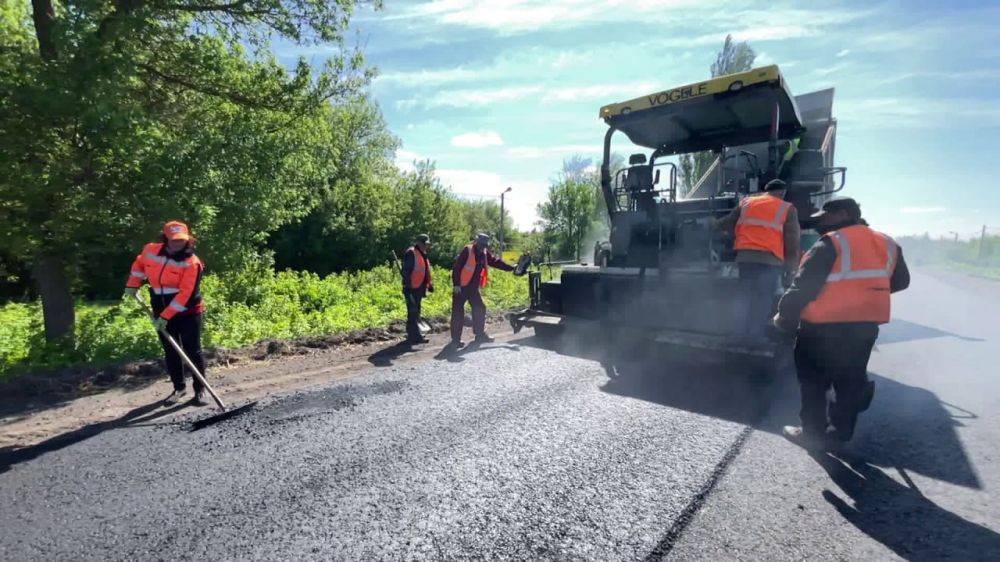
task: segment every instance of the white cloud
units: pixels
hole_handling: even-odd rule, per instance
[[[460,148],[482,148],[496,146],[501,146],[504,144],[502,139],[498,133],[494,131],[481,131],[466,133],[454,136],[451,140],[451,145]]]
[[[567,27],[584,22],[598,20],[619,19],[625,15],[674,9],[688,5],[698,5],[698,0],[436,0],[419,5],[397,18],[431,18],[441,23],[509,32],[530,31],[545,27]]]
[[[556,145],[543,147],[535,146],[521,146],[511,147],[506,150],[506,156],[518,159],[534,159],[543,158],[566,157],[575,154],[592,155],[596,155],[602,151],[602,145],[598,142],[591,144]]]
[[[542,85],[515,86],[492,89],[461,89],[440,91],[423,98],[413,98],[397,101],[396,105],[398,109],[409,109],[420,106],[427,108],[440,107],[481,107],[530,98],[536,98],[543,103],[600,100],[603,104],[637,97],[661,88],[657,84],[647,81],[640,82],[600,84],[584,86]]]
[[[974,128],[1000,127],[1000,105],[991,100],[966,98],[905,98],[882,97],[878,98],[846,98],[838,102],[836,113],[839,120],[850,123],[844,130],[899,128]]]
[[[904,214],[925,214],[942,213],[948,210],[946,207],[932,206],[927,206],[923,207],[917,206],[912,207],[902,207],[899,211]]]
[[[838,58],[842,58],[850,54],[851,50],[849,49],[844,49],[840,51],[836,54],[837,59]]]
[[[547,194],[548,182],[480,170],[456,169],[438,169],[436,173],[442,184],[461,197],[472,197],[495,198],[509,186],[513,190],[505,196],[506,208],[519,229],[530,230],[538,219],[536,210],[537,204],[544,200]]]
[[[415,170],[414,163],[425,159],[422,156],[415,152],[402,149],[397,149],[395,156],[395,164],[400,170],[408,172]]]

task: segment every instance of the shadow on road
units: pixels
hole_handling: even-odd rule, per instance
[[[13,466],[39,457],[45,454],[76,444],[109,430],[141,425],[176,412],[188,406],[187,402],[157,411],[161,406],[161,401],[153,403],[133,409],[117,419],[88,425],[76,430],[50,438],[35,445],[18,449],[11,447],[0,449],[0,474],[8,471]]]
[[[880,328],[877,344],[890,344],[945,337],[951,337],[970,342],[980,342],[987,341],[981,338],[967,337],[928,326],[896,318]]]
[[[493,343],[480,343],[473,341],[461,349],[457,349],[450,343],[441,349],[439,353],[433,357],[436,360],[443,360],[455,363],[460,363],[464,361],[464,356],[479,351],[491,349],[502,349],[510,351],[520,351],[520,345],[514,345],[497,342]]]
[[[863,457],[847,455],[812,454],[813,458],[823,467],[833,482],[850,498],[850,503],[830,490],[823,490],[822,495],[845,519],[861,531],[883,544],[904,559],[929,560],[951,559],[972,560],[1000,560],[1000,534],[963,518],[940,507],[921,493],[903,468],[895,467],[905,484],[894,479]]]
[[[642,348],[616,349],[598,345],[584,345],[577,341],[549,341],[534,337],[518,340],[518,344],[545,347],[565,354],[601,361],[608,375],[603,391],[751,426],[757,430],[780,434],[783,424],[798,424],[799,391],[792,366],[765,382],[755,379],[738,359],[725,363],[712,352],[647,346]],[[878,466],[895,467],[968,488],[980,489],[982,484],[955,429],[977,418],[975,413],[941,401],[936,394],[923,388],[907,385],[875,373],[869,373],[876,386],[876,394],[871,408],[861,415],[854,439],[848,447]]]
[[[378,367],[385,367],[392,366],[394,360],[407,353],[415,351],[412,344],[405,339],[391,346],[379,350],[369,356],[367,360],[372,364]]]

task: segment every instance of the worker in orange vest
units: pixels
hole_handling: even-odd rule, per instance
[[[495,340],[485,333],[486,306],[479,291],[488,283],[488,273],[490,266],[505,271],[514,271],[514,267],[506,263],[502,259],[491,254],[488,249],[490,238],[487,234],[479,233],[472,242],[463,248],[454,261],[452,273],[453,291],[451,325],[451,345],[456,348],[462,348],[464,344],[461,339],[464,322],[464,308],[466,301],[470,302],[472,310],[473,330],[476,342],[484,344]]]
[[[200,292],[200,286],[204,265],[194,252],[195,240],[191,235],[187,225],[178,221],[170,221],[164,225],[159,241],[147,244],[133,262],[130,275],[126,283],[125,297],[132,298],[144,282],[149,284],[150,302],[154,312],[153,322],[165,353],[166,366],[175,390],[163,401],[168,405],[175,404],[185,396],[186,392],[181,358],[161,333],[164,329],[175,339],[198,369],[205,375],[205,365],[201,345],[204,306]],[[198,380],[192,376],[194,391],[193,405],[205,405],[204,389]]]
[[[869,228],[861,217],[860,206],[852,199],[844,198],[827,202],[815,217],[817,230],[822,236],[803,258],[798,275],[781,300],[773,322],[778,329],[787,332],[797,331],[795,361],[801,392],[801,426],[786,426],[783,434],[794,441],[809,447],[829,447],[850,440],[853,435],[858,415],[869,407],[874,395],[874,383],[867,379],[867,364],[881,325],[890,321],[890,294],[907,288],[909,284],[909,273],[900,247],[888,236]],[[827,405],[827,392],[831,385],[837,398]]]
[[[427,255],[431,246],[430,237],[426,234],[420,234],[415,237],[414,244],[405,251],[401,271],[403,286],[403,294],[406,301],[407,311],[407,321],[406,325],[408,341],[412,343],[426,343],[430,341],[422,335],[419,326],[421,315],[421,302],[428,292],[434,292],[432,277],[431,265]]]
[[[727,230],[733,234],[736,259],[739,269],[739,294],[734,312],[733,333],[754,343],[763,338],[771,316],[775,299],[782,283],[782,275],[789,281],[794,276],[800,253],[800,227],[795,207],[784,200],[787,185],[781,179],[770,180],[764,187],[762,194],[749,196],[741,200],[732,213],[715,224],[716,228]]]

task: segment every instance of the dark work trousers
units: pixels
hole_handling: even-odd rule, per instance
[[[464,310],[466,301],[470,303],[472,311],[473,331],[476,336],[485,335],[486,306],[482,298],[478,284],[467,287],[463,287],[458,294],[453,294],[452,302],[451,331],[452,341],[457,342],[461,340],[464,322]]]
[[[424,298],[425,289],[416,289],[404,288],[403,293],[407,309],[407,317],[406,328],[407,336],[410,341],[417,341],[423,338],[419,328],[419,323],[421,316],[422,299]]]
[[[796,342],[794,353],[801,394],[801,408],[800,415],[803,431],[815,436],[824,435],[829,424],[833,426],[837,438],[847,442],[853,435],[858,415],[867,407],[866,398],[868,381],[867,365],[879,330],[873,325],[857,334],[847,330],[821,328],[800,332]],[[835,393],[835,400],[827,406],[827,392],[831,385]]]
[[[739,284],[735,315],[733,326],[735,335],[743,335],[753,338],[759,338],[765,335],[766,326],[770,325],[770,321],[773,311],[776,294],[780,287],[781,279],[784,270],[782,266],[754,263],[739,263]]]
[[[201,347],[201,334],[203,327],[203,318],[201,314],[193,315],[179,315],[169,320],[166,327],[167,331],[180,346],[198,369],[206,377],[205,364]],[[163,335],[158,333],[165,354],[166,366],[175,390],[181,390],[185,388],[183,373],[186,367],[180,356],[168,342]],[[192,375],[194,392],[202,389],[201,383]]]

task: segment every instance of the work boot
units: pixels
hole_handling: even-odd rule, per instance
[[[466,346],[465,342],[464,342],[460,340],[452,340],[450,344],[451,347],[455,349],[461,349],[465,347]]]
[[[495,341],[495,339],[487,334],[480,334],[475,336],[475,342],[480,343],[491,343]]]
[[[208,405],[205,395],[206,393],[204,389],[200,389],[195,392],[194,396],[191,401],[191,404],[197,406],[204,406]]]
[[[822,435],[817,435],[811,432],[806,431],[800,426],[784,426],[782,432],[783,436],[790,441],[807,450],[823,450],[827,444],[827,439]]]
[[[412,344],[418,344],[429,343],[430,341],[428,338],[424,337],[420,336],[422,337],[408,339],[408,342]]]
[[[186,391],[185,387],[180,389],[175,389],[169,396],[164,399],[162,403],[167,406],[170,406],[178,403],[186,395]]]

